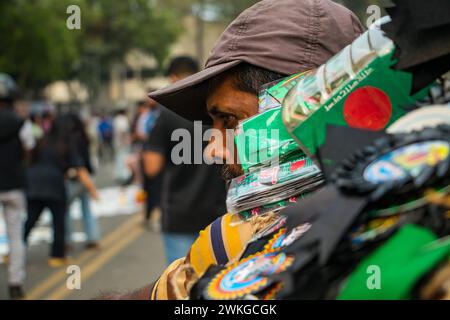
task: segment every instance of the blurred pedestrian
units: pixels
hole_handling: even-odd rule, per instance
[[[68,199],[65,184],[66,176],[73,179],[77,178],[86,188],[94,199],[98,198],[97,192],[83,163],[82,157],[78,152],[71,128],[71,120],[68,115],[57,117],[51,127],[49,134],[39,141],[37,147],[33,150],[30,167],[27,172],[27,190],[28,216],[25,226],[25,241],[27,241],[29,235],[39,218],[44,209],[49,208],[52,215],[53,231],[53,242],[51,246],[50,257],[48,262],[51,267],[58,267],[67,263],[65,248],[65,223]]]
[[[39,114],[35,113],[30,116],[30,118],[32,126],[32,133],[35,140],[37,140],[41,139],[44,135],[44,131],[42,128],[42,118]]]
[[[89,146],[91,158],[91,162],[94,169],[98,169],[99,165],[99,151],[100,139],[98,129],[98,125],[100,121],[97,113],[93,113],[90,117],[86,117],[85,121],[86,125],[86,131],[88,138],[90,142]]]
[[[184,164],[179,165],[172,163],[171,152],[176,143],[171,140],[172,134],[176,129],[186,129],[191,135],[192,150],[194,150],[194,124],[182,118],[167,109],[161,107],[161,112],[145,146],[144,163],[146,175],[151,178],[163,173],[162,196],[162,224],[163,238],[168,264],[186,255],[190,247],[198,235],[199,231],[220,216],[220,212],[225,211],[225,184],[220,176],[218,166],[202,164]],[[173,83],[185,78],[198,71],[198,63],[190,57],[177,57],[171,63],[167,74]],[[194,158],[191,153],[191,163]],[[207,146],[205,142],[203,148]]]
[[[151,227],[152,230],[158,232],[161,230],[161,212],[160,208],[161,204],[161,196],[163,176],[162,172],[154,176],[149,176],[144,174],[143,153],[141,152],[139,159],[141,172],[143,172],[143,189],[146,195],[144,225]],[[145,139],[142,140],[143,143],[141,147],[142,152],[156,124],[161,113],[161,107],[152,99],[148,98],[145,103],[148,107],[149,111],[144,123],[145,129]]]
[[[100,233],[98,223],[96,218],[92,213],[89,193],[85,186],[81,182],[78,176],[77,176],[67,180],[66,185],[68,197],[68,207],[70,210],[70,205],[77,199],[79,198],[82,217],[83,228],[87,238],[86,243],[86,248],[89,249],[98,248],[100,239]],[[82,167],[92,176],[95,172],[94,168],[91,162],[90,149],[90,140],[86,131],[85,126],[80,117],[75,114],[66,115],[70,118],[70,131],[78,154],[81,158],[82,162]],[[69,211],[67,215],[66,232],[66,243],[70,244],[73,227],[73,222]]]
[[[152,130],[159,115],[159,109],[157,103],[151,99],[148,99],[137,102],[137,111],[135,117],[132,122],[131,129],[131,155],[127,158],[127,163],[132,173],[134,183],[142,186],[145,183],[142,170],[142,153],[144,145],[148,139],[149,132]],[[151,89],[149,90],[153,91],[155,90]]]
[[[5,74],[0,74],[0,184],[0,205],[2,205],[6,224],[9,243],[8,276],[9,295],[11,299],[19,299],[24,297],[23,284],[25,277],[25,248],[22,236],[23,234],[23,222],[22,218],[26,211],[24,191],[25,185],[25,168],[24,163],[26,152],[30,150],[35,145],[32,139],[23,140],[24,135],[24,122],[14,113],[13,108],[14,101],[17,96],[17,87],[11,77]]]
[[[44,111],[42,115],[41,126],[44,132],[44,134],[48,134],[50,132],[51,128],[54,118],[52,111]]]
[[[131,140],[130,131],[130,125],[125,108],[117,111],[116,115],[113,120],[114,136],[115,162],[115,177],[118,182],[123,183],[129,179],[131,175],[130,171],[126,164],[126,160],[130,152],[130,144]]]
[[[98,125],[98,129],[100,134],[100,158],[105,158],[107,153],[110,160],[114,159],[113,136],[113,126],[111,120],[108,116],[104,115],[103,114]]]
[[[135,123],[133,139],[134,144],[142,150],[143,146],[148,139],[148,135],[151,130],[154,126],[157,119],[159,115],[159,107],[157,103],[152,99],[147,98],[146,100],[139,102],[139,107],[140,111]]]

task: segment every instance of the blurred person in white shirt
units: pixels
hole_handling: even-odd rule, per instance
[[[120,109],[117,113],[113,120],[114,136],[113,140],[115,152],[115,175],[116,180],[122,183],[128,179],[131,174],[130,170],[126,164],[126,160],[130,152],[130,145],[131,141],[130,130],[130,123],[125,109]]]

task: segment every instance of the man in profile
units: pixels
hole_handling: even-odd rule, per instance
[[[211,53],[206,64],[205,69],[166,88],[150,94],[152,98],[181,116],[192,121],[201,120],[205,123],[213,123],[213,128],[221,131],[223,138],[227,137],[226,130],[235,128],[239,122],[258,113],[258,93],[262,86],[290,75],[311,70],[320,66],[359,36],[363,31],[363,27],[353,12],[330,0],[263,0],[246,10],[230,24],[221,36]],[[239,260],[247,245],[258,233],[272,225],[278,218],[273,213],[243,221],[239,215],[226,214],[217,219],[201,232],[186,256],[173,262],[155,282],[129,295],[117,297],[123,299],[144,299],[167,300],[188,298],[192,286],[206,271],[211,265],[225,265]],[[227,164],[226,179],[242,175],[242,169],[235,159],[229,159],[234,147],[226,144],[226,140],[214,139],[211,143],[211,158],[219,158],[235,164]],[[198,201],[206,201],[208,197],[206,192]]]

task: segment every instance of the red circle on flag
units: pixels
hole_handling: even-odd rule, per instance
[[[362,129],[367,129],[376,131],[384,129],[389,122],[392,115],[392,104],[387,94],[383,91],[374,87],[367,86],[358,89],[351,93],[345,102],[344,107],[344,117],[346,122],[350,127]]]

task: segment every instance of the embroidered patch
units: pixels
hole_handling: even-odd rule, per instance
[[[218,300],[226,300],[241,299],[248,295],[250,295],[265,289],[273,284],[273,280],[267,277],[271,275],[283,272],[289,268],[294,263],[294,257],[285,254],[281,252],[266,252],[256,254],[229,266],[215,277],[208,286],[206,290],[206,296],[211,299]]]

